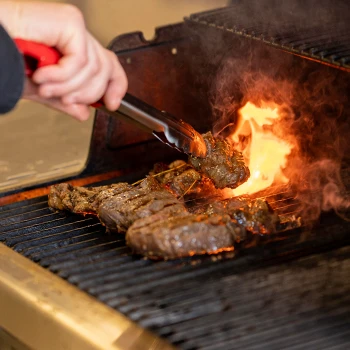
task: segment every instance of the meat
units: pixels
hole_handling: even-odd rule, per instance
[[[241,154],[232,149],[228,142],[220,138],[213,138],[210,132],[203,135],[208,151],[206,159],[190,157],[189,163],[179,160],[168,165],[156,164],[148,176],[139,183],[132,185],[124,183],[98,187],[74,187],[68,184],[52,185],[49,196],[49,205],[53,208],[83,214],[89,213],[96,215],[109,232],[126,232],[126,241],[135,253],[152,258],[171,259],[199,254],[219,252],[225,250],[233,250],[237,243],[248,240],[255,234],[274,232],[278,217],[265,201],[239,198],[221,200],[221,188],[229,187],[234,188],[247,180],[250,172],[243,162]],[[217,199],[208,203],[215,195]]]
[[[127,244],[132,247],[134,252],[152,258],[174,259],[176,258],[208,253],[216,253],[226,250],[233,250],[236,243],[246,239],[247,234],[244,228],[234,223],[231,219],[229,215],[221,215],[217,214],[209,215],[199,215],[190,214],[179,217],[170,217],[165,221],[160,218],[150,217],[138,220],[131,226],[127,232],[126,237]]]
[[[52,209],[65,210],[80,214],[96,214],[99,207],[103,200],[120,193],[133,189],[133,187],[127,183],[119,183],[107,186],[93,187],[75,187],[66,183],[62,183],[57,185],[51,186],[48,198],[48,204]]]
[[[247,181],[250,175],[249,169],[245,164],[241,153],[233,149],[233,147],[223,138],[218,137],[214,138],[210,132],[202,135],[207,147],[207,155],[205,158],[189,157],[189,163],[199,172],[204,174],[211,179],[216,187],[220,189],[227,188],[235,188]]]
[[[180,200],[176,197],[187,191],[190,183],[196,178],[198,173],[184,162],[178,161],[171,164],[162,174],[156,173],[159,169],[154,169],[154,173],[135,186],[124,183],[106,186],[85,188],[62,184],[52,186],[49,196],[49,205],[55,209],[66,210],[82,214],[88,213],[97,215],[102,224],[106,226],[107,231],[114,232],[126,232],[126,241],[135,253],[152,258],[171,259],[199,254],[220,252],[226,250],[233,250],[237,243],[244,241],[248,242],[253,234],[273,233],[279,218],[271,209],[266,201],[237,198],[215,201],[190,208],[187,201]],[[201,198],[204,185],[208,178],[201,176],[199,188],[191,195],[196,199]],[[168,171],[171,167],[176,168],[176,172],[170,176]],[[211,192],[206,192],[204,197],[208,198]],[[193,170],[195,175],[188,171]],[[185,182],[186,186],[181,187]]]
[[[211,180],[204,175],[195,170],[191,165],[182,160],[176,160],[168,165],[161,163],[155,164],[154,168],[151,170],[150,175],[156,178],[158,182],[165,185],[168,188],[179,198],[185,195],[189,196],[190,195],[202,193],[207,193],[215,191],[215,188]]]
[[[269,205],[267,201],[260,199],[230,198],[232,199],[228,199],[219,201],[215,201],[204,208],[200,208],[196,213],[203,213],[208,215],[219,214],[226,214],[230,216],[232,220],[249,231],[254,234],[261,234],[272,233],[276,230],[276,226],[280,221],[278,216]]]
[[[168,217],[188,213],[184,205],[169,191],[152,177],[147,177],[137,186],[133,186],[126,183],[121,183],[109,186],[93,187],[86,188],[73,186],[65,183],[52,186],[49,195],[49,206],[54,209],[67,210],[79,214],[92,214],[96,215],[109,232],[125,232],[133,222],[141,218],[148,217],[155,213]]]
[[[184,205],[170,192],[163,187],[153,177],[148,177],[141,182],[139,186],[130,190],[122,192],[102,201],[97,211],[101,223],[105,225],[108,230],[112,232],[125,232],[136,220],[150,216],[156,213],[160,215],[170,216],[181,215],[188,212]]]
[[[213,202],[214,203],[199,208],[192,214],[181,213],[181,217],[158,215],[156,214],[136,221],[130,226],[126,236],[127,244],[137,253],[152,258],[159,257],[167,259],[224,251],[233,250],[236,244],[244,241],[248,242],[253,234],[263,234],[275,232],[276,225],[279,221],[278,217],[264,200],[253,200],[236,198]]]

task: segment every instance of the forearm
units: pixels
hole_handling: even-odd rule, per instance
[[[0,24],[0,115],[9,112],[16,104],[22,95],[24,83],[24,64],[22,56],[18,51],[14,43],[11,38],[2,26]]]

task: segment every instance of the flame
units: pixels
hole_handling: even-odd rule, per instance
[[[231,139],[243,154],[251,173],[249,180],[237,188],[231,191],[230,195],[237,196],[245,194],[252,194],[265,189],[277,182],[286,184],[289,180],[283,175],[282,170],[287,166],[287,157],[291,152],[293,146],[284,140],[281,139],[272,132],[271,127],[280,117],[278,106],[268,107],[265,106],[260,108],[249,102],[238,111],[239,117],[237,127],[235,131],[230,137]]]

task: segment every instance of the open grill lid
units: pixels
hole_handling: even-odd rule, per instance
[[[228,7],[191,15],[184,20],[190,23],[214,28],[248,38],[263,42],[281,50],[342,69],[350,71],[350,2],[341,0],[334,3],[328,1],[277,1],[273,0],[268,2],[251,1],[240,2]]]

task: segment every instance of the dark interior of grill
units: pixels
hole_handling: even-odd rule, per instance
[[[121,234],[107,234],[96,218],[49,210],[46,195],[0,207],[0,241],[129,317],[136,322],[183,349],[212,349],[247,348],[290,349],[318,348],[346,349],[350,344],[350,286],[348,277],[350,270],[350,222],[331,211],[323,214],[314,225],[283,226],[276,235],[256,236],[255,241],[242,249],[216,255],[155,262],[132,254]],[[338,31],[310,33],[311,27],[295,36],[276,26],[268,27],[259,22],[254,26],[242,20],[250,10],[240,5],[193,15],[183,23],[159,28],[155,41],[144,41],[141,33],[132,33],[118,37],[109,45],[118,55],[129,77],[129,92],[157,107],[182,118],[200,131],[219,130],[235,117],[234,110],[218,121],[221,110],[212,106],[225,106],[230,95],[230,103],[240,107],[245,97],[245,74],[255,77],[262,74],[275,82],[291,81],[301,88],[292,106],[300,118],[313,116],[314,136],[311,143],[307,137],[301,147],[303,151],[317,158],[316,149],[324,149],[321,155],[331,154],[335,150],[326,146],[333,140],[325,140],[320,112],[333,118],[345,136],[347,132],[350,110],[348,99],[350,50],[349,37],[343,34],[334,38]],[[120,121],[99,111],[96,116],[89,159],[81,178],[116,170],[120,170],[121,176],[92,184],[94,186],[126,181],[131,183],[140,179],[158,161],[169,161],[182,157],[179,153],[161,144],[150,136],[132,128]],[[263,196],[279,214],[300,215],[301,206],[291,186],[279,186]],[[342,150],[342,176],[346,188],[350,187],[350,176],[347,157],[347,141],[339,140]],[[228,66],[233,78],[216,82]],[[315,89],[319,81],[326,81],[320,92]],[[342,33],[349,33],[349,27],[342,27],[339,21]],[[326,103],[316,103],[320,93]],[[272,92],[263,91],[263,96],[268,98]],[[307,134],[311,130],[303,129],[301,133]]]

